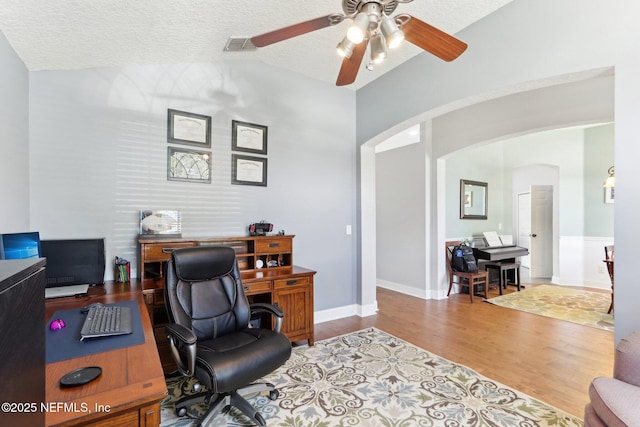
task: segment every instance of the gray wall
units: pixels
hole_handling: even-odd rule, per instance
[[[505,179],[504,170],[504,151],[503,144],[496,143],[458,153],[447,158],[446,165],[446,211],[447,223],[446,234],[448,238],[466,238],[474,236],[482,236],[482,231],[495,231],[500,234],[511,229],[510,205],[505,203],[506,196],[505,187],[510,188],[510,179]],[[487,183],[488,198],[487,213],[487,219],[460,219],[460,179]]]
[[[377,276],[379,285],[425,297],[426,270],[424,264],[425,256],[426,227],[425,220],[425,150],[424,143],[416,143],[376,154],[376,214]]]
[[[470,47],[458,61],[444,64],[426,53],[420,55],[358,91],[357,96],[357,145],[387,137],[385,133],[459,108],[519,92],[530,91],[571,80],[578,81],[596,77],[604,71],[615,69],[615,89],[612,85],[609,94],[615,93],[615,150],[617,184],[614,234],[619,256],[616,269],[616,340],[636,329],[640,311],[640,288],[634,286],[632,246],[640,237],[635,214],[640,208],[640,189],[634,178],[640,151],[640,132],[635,124],[640,111],[640,84],[637,79],[640,68],[640,55],[634,23],[640,15],[640,4],[627,0],[612,5],[594,0],[536,1],[515,0],[484,19],[460,32],[458,36],[469,43]],[[433,150],[435,163],[444,155],[469,144],[463,141],[445,145],[438,137],[437,121],[433,122]],[[529,116],[551,114],[557,105],[548,104],[546,111],[530,110],[528,104],[520,104],[521,114]],[[430,279],[439,286],[444,285],[444,273],[431,271]],[[494,135],[484,130],[489,139],[498,139],[515,134],[506,134],[496,127]],[[522,133],[540,130],[544,123],[538,119],[538,126],[518,129]],[[443,207],[431,205],[431,211],[444,215]],[[560,110],[561,117],[571,117],[572,110]],[[379,108],[377,100],[385,98],[386,109]],[[606,103],[614,98],[609,96],[593,102]],[[559,127],[561,123],[549,121],[548,128]],[[442,246],[436,238],[432,247],[434,251]],[[363,228],[362,235],[365,241],[368,230]],[[359,195],[366,194],[366,189],[359,188]],[[439,174],[434,173],[429,176],[434,180]],[[564,125],[581,124],[566,121]],[[574,93],[578,98],[586,94]],[[363,282],[363,289],[370,285]]]
[[[29,136],[28,109],[29,77],[27,69],[12,49],[4,35],[0,32],[0,90],[0,145],[1,149],[0,186],[0,198],[2,206],[0,217],[0,232],[21,232],[29,228]]]
[[[584,200],[584,232],[585,236],[604,237],[614,236],[614,220],[615,204],[604,204],[604,190],[603,185],[608,175],[607,172],[608,168],[614,165],[614,127],[613,124],[585,130],[585,144],[584,189],[585,193]]]
[[[172,209],[182,211],[183,236],[245,235],[250,222],[266,220],[275,224],[275,228],[294,235],[294,263],[316,270],[315,310],[355,304],[354,240],[344,232],[347,224],[355,225],[354,178],[355,96],[352,92],[258,63],[230,62],[211,64],[154,65],[69,71],[43,71],[31,73],[30,99],[31,155],[31,228],[40,231],[43,238],[106,237],[108,262],[117,255],[131,260],[136,275],[137,257],[138,213],[140,209]],[[212,116],[212,184],[167,181],[167,108]],[[268,187],[231,185],[231,119],[268,125]],[[114,275],[108,267],[107,280]]]

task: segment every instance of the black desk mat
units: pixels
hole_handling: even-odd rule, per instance
[[[141,344],[145,342],[144,332],[142,326],[139,309],[137,301],[126,301],[106,305],[117,305],[131,308],[133,334],[108,337],[93,338],[80,341],[80,333],[86,314],[81,312],[81,307],[65,310],[56,311],[48,321],[45,327],[46,345],[46,364],[74,358]],[[67,326],[59,330],[50,330],[50,323],[56,319],[62,319]]]

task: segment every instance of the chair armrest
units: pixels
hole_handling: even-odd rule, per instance
[[[622,338],[616,346],[614,357],[614,362],[613,377],[617,379],[634,385],[640,387],[640,372],[638,368],[640,365],[640,331],[636,331]]]
[[[276,321],[276,324],[274,330],[279,333],[282,325],[282,320],[284,316],[284,311],[279,307],[271,304],[265,303],[254,303],[250,305],[251,312],[254,313],[261,312],[270,314],[274,316]]]
[[[179,324],[168,324],[166,327],[167,334],[176,338],[183,344],[188,345],[195,344],[197,338],[192,330],[185,327]]]
[[[169,341],[171,354],[177,365],[178,369],[182,375],[192,377],[195,371],[196,352],[197,338],[194,332],[190,329],[178,324],[170,324],[166,326],[166,330]],[[186,359],[185,361],[179,350],[183,348]]]

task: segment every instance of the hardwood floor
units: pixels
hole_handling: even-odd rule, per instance
[[[611,332],[522,312],[485,303],[480,297],[474,297],[474,304],[470,303],[468,294],[455,294],[444,300],[424,300],[378,287],[377,292],[378,311],[376,315],[363,318],[356,316],[314,325],[316,341],[373,326],[447,359],[467,366],[488,377],[581,418],[588,399],[588,385],[595,376],[611,376],[613,370],[614,336]],[[489,297],[498,295],[498,290],[490,290]]]

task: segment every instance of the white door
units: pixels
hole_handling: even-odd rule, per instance
[[[528,192],[518,194],[518,215],[517,219],[518,229],[517,240],[516,245],[522,247],[527,248],[531,254],[531,240],[530,236],[531,230],[531,194]],[[530,268],[531,256],[527,254],[527,256],[520,257],[521,266],[525,268]]]
[[[552,213],[553,199],[553,187],[546,185],[537,186],[535,185],[531,187],[530,199],[531,207],[530,248],[530,277],[534,277],[551,278],[553,270],[552,264],[553,244]]]

